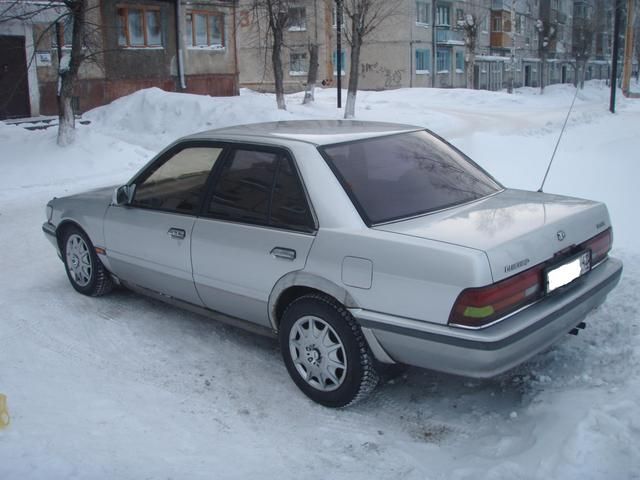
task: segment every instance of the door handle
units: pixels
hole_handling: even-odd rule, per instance
[[[270,254],[274,257],[281,258],[292,261],[296,259],[296,251],[292,249],[280,247],[276,247],[271,250]]]
[[[167,233],[171,237],[175,239],[184,239],[186,235],[186,233],[184,229],[174,228],[170,228]]]

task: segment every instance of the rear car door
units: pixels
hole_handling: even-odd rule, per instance
[[[136,184],[134,197],[128,206],[111,205],[106,213],[104,227],[106,247],[111,269],[121,279],[139,286],[198,305],[202,305],[193,281],[190,252],[191,236],[196,216],[199,212],[213,166],[222,155],[224,147],[213,144],[188,142],[175,146],[163,154],[136,178],[131,182]]]
[[[208,308],[266,326],[270,326],[268,316],[268,298],[277,280],[289,272],[303,269],[315,235],[316,224],[303,184],[290,154],[284,150],[245,145],[234,147],[225,158],[221,167],[217,172],[212,189],[205,203],[202,214],[196,221],[192,236],[192,256],[194,280],[200,297]]]

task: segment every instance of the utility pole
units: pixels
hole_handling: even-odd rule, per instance
[[[615,0],[613,41],[612,62],[611,84],[610,103],[610,107],[609,109],[611,113],[615,113],[615,103],[617,84],[618,57],[619,55],[619,34],[622,10],[622,0]]]
[[[336,26],[337,48],[336,54],[337,82],[337,107],[339,110],[342,106],[342,85],[341,81],[342,67],[342,41],[341,37],[342,29],[342,0],[336,0]]]
[[[515,0],[511,0],[510,19],[510,31],[509,35],[511,40],[510,59],[510,78],[508,88],[508,93],[512,94],[514,89],[515,75],[515,61],[516,39],[515,23],[516,19],[515,8]]]
[[[632,65],[632,57],[634,46],[634,25],[635,21],[634,14],[634,8],[635,4],[634,0],[627,0],[627,14],[625,38],[624,57],[622,83],[622,91],[625,96],[629,96],[630,84]]]

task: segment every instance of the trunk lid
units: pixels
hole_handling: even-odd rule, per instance
[[[606,206],[599,202],[536,192],[508,189],[499,193],[471,203],[415,218],[376,226],[380,230],[454,244],[484,251],[488,258],[494,282],[504,279],[550,259],[556,254],[593,237],[611,226]]]

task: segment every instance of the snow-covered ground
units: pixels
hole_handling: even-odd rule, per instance
[[[319,91],[314,106],[301,106],[302,94],[287,96],[289,112],[276,111],[273,96],[244,91],[237,98],[214,98],[166,93],[156,89],[142,91],[84,115],[93,123],[78,128],[77,143],[65,149],[55,146],[55,131],[29,131],[0,124],[0,393],[7,395],[11,424],[0,432],[0,479],[219,479],[234,478],[563,479],[640,479],[640,263],[638,199],[640,136],[640,100],[619,99],[617,115],[608,114],[608,91],[602,83],[591,82],[579,94],[545,190],[607,201],[615,226],[615,254],[626,262],[623,279],[606,303],[588,317],[588,328],[509,373],[483,382],[415,369],[381,386],[369,401],[343,411],[328,410],[307,400],[289,379],[275,343],[121,290],[101,299],[82,297],[69,286],[62,266],[40,230],[47,199],[94,187],[124,182],[157,151],[177,137],[200,130],[253,121],[310,118],[339,118],[333,90]],[[420,89],[359,93],[357,118],[421,124],[453,141],[508,186],[537,189],[575,91],[570,85],[550,86],[542,96],[532,89],[521,89],[514,95],[481,91]]]

